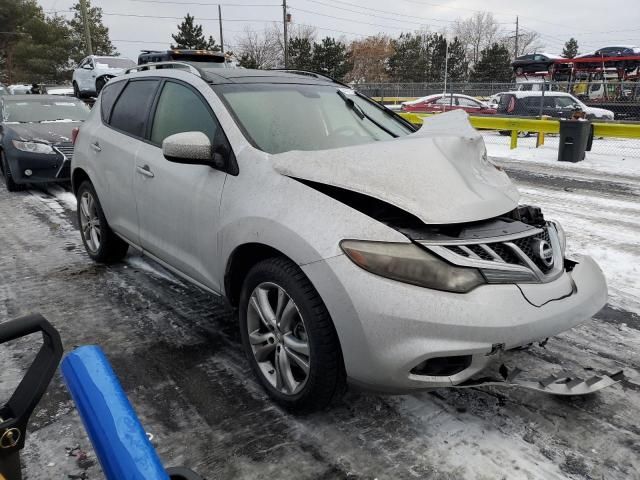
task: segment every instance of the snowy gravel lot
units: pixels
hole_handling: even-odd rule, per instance
[[[548,345],[512,354],[507,363],[533,370],[540,376],[565,371],[586,375],[602,370],[624,370],[628,377],[623,383],[588,397],[558,398],[516,389],[441,390],[404,396],[384,396],[351,391],[332,411],[294,418],[273,405],[252,378],[239,345],[234,313],[218,300],[181,281],[152,262],[131,253],[123,263],[108,267],[93,264],[84,252],[75,224],[74,197],[59,186],[10,194],[0,185],[0,321],[31,312],[42,312],[60,331],[67,351],[81,344],[100,344],[106,352],[166,465],[187,465],[209,479],[327,479],[640,479],[640,154],[633,152],[624,158],[595,152],[577,166],[554,163],[552,138],[545,150],[533,151],[525,138],[522,148],[509,152],[505,137],[486,134],[489,154],[513,175],[526,201],[542,206],[547,216],[561,220],[567,232],[569,250],[593,255],[605,271],[610,289],[610,304],[592,320],[549,341]],[[68,394],[58,375],[34,415],[23,459],[27,479],[103,478]],[[37,346],[21,340],[0,350],[0,401],[4,399]],[[75,446],[89,453],[88,459],[79,460]]]

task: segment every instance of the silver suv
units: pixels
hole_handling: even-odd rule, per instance
[[[607,291],[602,272],[592,259],[583,255],[565,259],[565,236],[559,224],[545,220],[539,209],[518,204],[519,194],[504,172],[488,161],[482,137],[469,125],[464,111],[442,114],[427,120],[420,130],[341,83],[311,73],[197,68],[183,64],[169,70],[165,64],[117,77],[108,83],[77,137],[71,173],[82,237],[89,256],[100,263],[121,260],[131,245],[185,279],[237,306],[243,345],[253,370],[268,393],[286,408],[314,409],[326,406],[350,382],[373,389],[398,392],[461,384],[490,364],[499,353],[554,335],[588,319],[606,303]]]

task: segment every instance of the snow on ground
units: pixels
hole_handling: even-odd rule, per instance
[[[558,162],[559,137],[554,135],[547,135],[543,146],[536,148],[536,137],[534,136],[518,139],[518,148],[510,150],[510,137],[500,135],[496,132],[483,132],[485,142],[489,156],[524,161],[540,165],[553,165],[554,170],[576,170],[586,172],[599,172],[620,175],[640,176],[640,139],[595,138],[593,144],[592,151],[586,153],[586,157],[584,161],[576,163]]]

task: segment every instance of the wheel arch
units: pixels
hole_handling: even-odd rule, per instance
[[[72,191],[74,195],[76,195],[79,187],[83,181],[87,180],[87,181],[91,182],[90,178],[88,174],[84,169],[80,168],[75,168],[72,174],[71,181]]]
[[[292,259],[278,249],[261,243],[252,242],[240,245],[235,248],[230,255],[226,264],[224,278],[224,289],[226,297],[233,307],[238,307],[243,282],[251,268],[258,263],[269,258],[283,257],[293,261]]]

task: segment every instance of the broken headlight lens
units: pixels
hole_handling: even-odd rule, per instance
[[[54,154],[56,153],[50,145],[44,143],[34,142],[28,142],[13,140],[12,142],[14,147],[19,150],[31,153],[44,154]]]
[[[411,243],[395,243],[349,240],[345,240],[340,243],[342,249],[355,264],[368,271],[377,275],[402,282],[433,289],[459,293],[465,293],[482,284],[486,283],[478,269],[453,266],[432,254]]]

